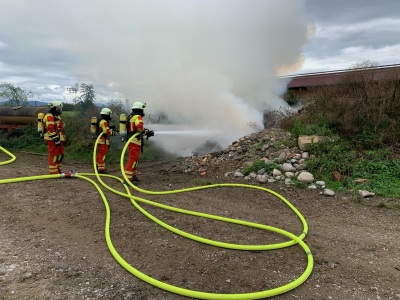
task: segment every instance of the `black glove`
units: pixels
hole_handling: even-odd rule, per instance
[[[118,131],[116,129],[112,129],[112,136],[116,136]]]
[[[154,131],[153,130],[145,129],[145,133],[147,141],[150,137],[154,136]]]
[[[52,140],[55,142],[55,146],[60,146],[61,144],[61,142],[59,138],[58,137]]]

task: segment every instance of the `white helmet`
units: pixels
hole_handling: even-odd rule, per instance
[[[109,108],[103,108],[100,113],[102,115],[106,115],[111,116],[112,112]]]
[[[62,102],[58,100],[53,100],[55,101],[50,102],[48,105],[50,109],[55,108],[58,113],[61,113],[62,111],[62,106],[63,108]]]
[[[146,107],[146,103],[138,102],[134,102],[132,108],[133,109],[140,109],[144,110]]]
[[[51,102],[47,105],[51,108],[56,107],[61,107],[63,106],[61,101],[57,100],[55,100]]]

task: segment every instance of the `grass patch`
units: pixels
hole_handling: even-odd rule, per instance
[[[390,159],[390,152],[386,149],[368,150],[356,151],[347,143],[342,141],[340,142],[325,142],[312,145],[310,152],[314,154],[314,158],[307,161],[307,170],[314,174],[315,178],[320,178],[333,190],[367,190],[374,193],[379,196],[400,198],[400,159]]]

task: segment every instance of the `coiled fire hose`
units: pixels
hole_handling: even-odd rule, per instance
[[[136,135],[132,136],[128,141],[122,151],[120,162],[121,171],[125,181],[116,176],[99,174],[96,167],[96,153],[97,145],[101,136],[100,134],[95,143],[93,154],[93,159],[94,173],[81,173],[69,174],[69,176],[83,179],[93,184],[96,189],[99,193],[105,206],[106,211],[105,234],[106,243],[111,253],[121,266],[133,275],[146,282],[161,289],[177,294],[198,299],[229,299],[233,300],[250,299],[259,299],[271,297],[287,292],[294,289],[306,281],[312,271],[314,262],[312,254],[309,248],[303,240],[308,232],[308,226],[306,220],[301,214],[289,201],[279,194],[271,190],[262,187],[243,184],[228,184],[228,183],[194,187],[184,189],[164,191],[150,191],[142,189],[128,181],[124,172],[123,161],[128,144]],[[307,258],[307,265],[302,274],[296,279],[282,286],[266,290],[247,293],[233,294],[213,293],[187,289],[169,284],[148,276],[132,266],[122,258],[113,246],[110,234],[110,221],[111,215],[109,206],[105,196],[102,190],[98,184],[87,176],[95,176],[102,186],[114,193],[124,197],[129,198],[134,207],[151,220],[168,230],[187,238],[203,243],[224,248],[240,250],[268,250],[279,249],[297,244],[304,250]],[[285,230],[262,224],[229,218],[187,210],[159,203],[132,195],[127,184],[132,188],[141,193],[161,195],[188,192],[202,189],[224,187],[237,187],[258,189],[271,194],[284,202],[296,215],[300,220],[303,226],[303,232],[297,236]],[[148,212],[137,203],[139,202],[147,204],[179,213],[226,222],[256,228],[267,230],[280,234],[288,238],[289,241],[277,244],[255,245],[250,245],[227,243],[213,240],[194,235],[169,225]],[[50,179],[60,178],[60,175],[45,175],[5,179],[0,179],[0,184],[11,183],[33,180]],[[114,178],[123,183],[126,193],[121,192],[106,184],[101,177],[107,177]],[[12,158],[0,164],[1,165],[15,161],[15,156],[4,148],[0,146],[1,150]]]

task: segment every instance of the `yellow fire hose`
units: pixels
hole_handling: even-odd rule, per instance
[[[2,162],[0,162],[0,165],[4,165],[12,162],[15,161],[16,158],[15,155],[14,155],[7,150],[1,146],[0,145],[0,150],[1,150],[5,153],[11,157],[10,159]]]
[[[184,189],[164,191],[150,191],[139,188],[128,181],[123,168],[123,161],[128,143],[137,135],[132,136],[128,141],[122,151],[120,162],[121,171],[125,181],[116,176],[99,174],[96,167],[96,148],[101,135],[97,139],[94,146],[93,158],[94,174],[90,173],[81,173],[73,174],[74,177],[83,179],[93,184],[99,193],[104,203],[106,210],[105,236],[107,245],[114,258],[129,272],[135,276],[148,283],[161,289],[177,294],[189,297],[201,299],[233,299],[237,300],[244,299],[258,299],[270,297],[290,291],[305,282],[312,272],[313,266],[313,257],[310,250],[303,240],[308,232],[308,226],[306,220],[301,214],[289,201],[279,194],[271,190],[261,187],[243,184],[215,184],[204,186],[193,187]],[[113,246],[110,235],[110,209],[105,196],[99,185],[87,176],[96,176],[97,180],[107,189],[118,195],[129,198],[132,204],[142,213],[150,219],[166,229],[185,237],[203,243],[224,248],[240,250],[267,250],[278,249],[298,244],[302,247],[307,257],[307,266],[301,275],[293,281],[279,287],[267,290],[247,293],[235,294],[224,294],[204,292],[187,289],[162,282],[147,275],[134,268],[121,257]],[[226,187],[238,187],[258,189],[271,194],[283,201],[296,215],[300,220],[303,225],[303,232],[298,236],[282,229],[266,225],[192,211],[162,204],[132,195],[129,188],[126,183],[134,189],[142,193],[161,195],[186,192],[209,188]],[[290,241],[276,244],[258,245],[248,245],[227,243],[208,239],[194,235],[171,226],[152,215],[137,203],[140,202],[176,212],[245,226],[267,230],[286,236]],[[61,175],[42,175],[28,177],[5,179],[0,179],[0,184],[43,179],[59,178]],[[101,177],[108,177],[117,179],[124,184],[126,193],[121,192],[104,183]],[[12,159],[1,164],[9,163],[15,160],[15,156],[0,146],[0,149],[12,157]]]

